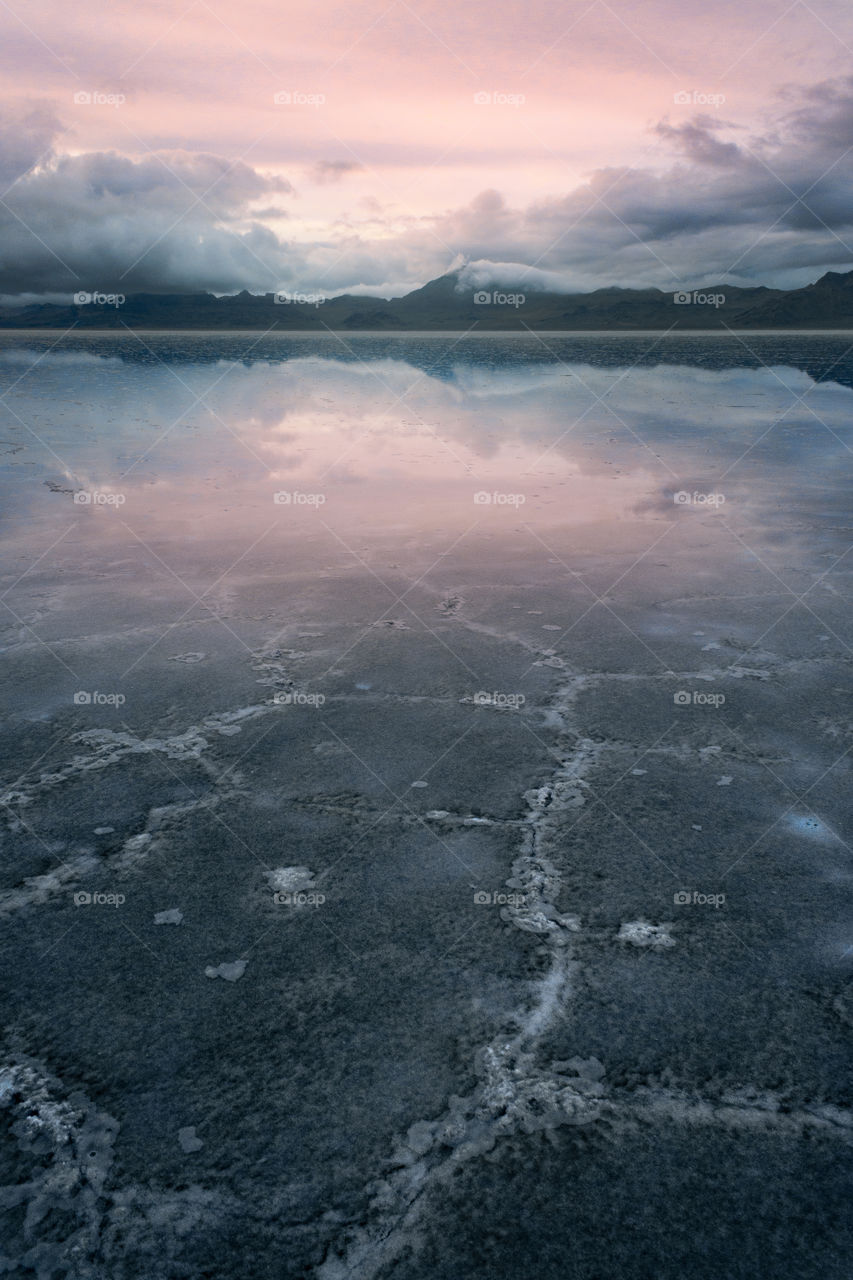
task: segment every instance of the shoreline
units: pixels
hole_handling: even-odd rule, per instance
[[[31,335],[51,335],[60,333],[60,340],[72,335],[102,337],[134,337],[140,334],[174,336],[226,337],[257,334],[263,337],[337,337],[342,334],[351,337],[431,337],[476,338],[545,336],[554,337],[720,337],[725,338],[745,336],[851,336],[853,329],[721,329],[575,330],[566,329],[518,330],[497,329],[493,330],[341,329],[319,329],[264,330],[255,328],[225,329],[106,328],[102,329],[72,327],[61,333],[61,326],[0,329],[0,338],[5,334],[16,337]]]

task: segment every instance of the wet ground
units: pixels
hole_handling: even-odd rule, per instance
[[[40,337],[29,333],[0,347],[0,479],[4,512],[2,785],[3,1047],[2,1258],[12,1280],[260,1277],[509,1278],[849,1277],[851,971],[851,371],[844,338],[458,338]]]

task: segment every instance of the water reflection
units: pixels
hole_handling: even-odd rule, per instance
[[[262,530],[266,522],[288,517],[294,534],[305,530],[305,515],[321,516],[340,530],[464,529],[474,521],[576,526],[695,516],[696,501],[681,511],[672,494],[722,494],[728,518],[745,520],[834,518],[845,502],[839,479],[850,467],[850,390],[835,380],[818,381],[792,363],[714,370],[688,363],[654,363],[634,338],[635,362],[611,368],[612,342],[568,343],[586,359],[542,358],[541,343],[520,353],[518,343],[484,338],[450,354],[434,340],[384,341],[376,359],[369,344],[292,340],[273,358],[234,359],[234,339],[152,338],[141,353],[131,340],[87,339],[84,349],[48,349],[29,338],[5,339],[0,358],[0,429],[4,518],[10,531],[69,520],[93,522],[116,515],[165,537],[220,538]],[[820,357],[826,369],[842,370],[844,345],[823,338]],[[701,347],[719,359],[719,338]],[[433,367],[425,367],[424,346],[432,352]],[[722,508],[706,501],[703,517]]]

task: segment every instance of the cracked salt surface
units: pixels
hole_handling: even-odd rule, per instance
[[[209,762],[204,758],[210,745],[204,733],[215,732],[223,736],[239,733],[243,722],[280,711],[280,707],[271,702],[215,713],[180,733],[164,737],[140,738],[131,732],[107,729],[87,730],[71,735],[70,742],[84,744],[92,750],[90,756],[76,755],[58,771],[41,773],[37,781],[19,785],[0,796],[0,807],[11,831],[24,830],[22,822],[14,813],[12,805],[27,806],[42,798],[42,793],[76,778],[115,766],[131,756],[162,753],[167,759],[198,762],[220,790],[217,795],[151,808],[145,830],[127,838],[121,849],[104,861],[86,849],[63,856],[61,866],[43,875],[25,878],[19,887],[0,892],[0,916],[45,902],[66,892],[97,871],[123,872],[134,869],[154,851],[163,829],[172,819],[213,808],[225,797],[237,791],[240,782],[232,772]],[[112,826],[94,828],[93,834],[101,836],[115,833]]]
[[[7,806],[14,804],[29,805],[45,789],[64,784],[68,779],[107,768],[132,755],[162,754],[168,759],[180,761],[201,761],[210,744],[204,734],[214,732],[226,736],[240,731],[241,723],[271,714],[280,714],[281,706],[271,701],[263,704],[252,704],[235,710],[213,713],[204,718],[199,725],[192,725],[181,733],[164,737],[140,738],[131,732],[106,729],[85,730],[72,734],[69,740],[89,747],[92,753],[88,756],[76,755],[61,769],[52,773],[42,772],[37,782],[16,787],[0,796],[0,805]]]
[[[500,915],[511,926],[539,936],[548,961],[543,977],[532,983],[530,1005],[516,1011],[507,1027],[477,1053],[475,1067],[480,1083],[466,1098],[452,1097],[446,1114],[437,1121],[415,1123],[390,1159],[394,1171],[374,1184],[369,1225],[352,1228],[316,1271],[320,1280],[370,1280],[397,1257],[410,1241],[426,1204],[426,1191],[449,1180],[461,1163],[490,1151],[502,1136],[518,1131],[531,1133],[567,1124],[588,1124],[598,1117],[605,1067],[594,1059],[540,1067],[536,1062],[538,1043],[571,998],[573,966],[570,941],[581,929],[579,917],[560,912],[555,904],[562,888],[562,874],[543,850],[562,815],[585,804],[584,775],[596,762],[602,746],[585,739],[576,742],[548,783],[525,794],[527,811],[520,825],[521,848],[506,883],[519,901],[502,908]]]
[[[746,1090],[726,1095],[720,1102],[699,1100],[689,1091],[643,1086],[622,1097],[607,1087],[605,1064],[594,1058],[539,1064],[538,1051],[545,1033],[563,1016],[572,996],[576,969],[571,939],[584,936],[579,917],[561,912],[556,905],[563,881],[555,859],[545,854],[550,839],[558,834],[560,818],[586,801],[584,775],[596,762],[603,745],[577,739],[549,783],[526,793],[527,811],[520,825],[521,849],[506,883],[523,902],[502,908],[501,917],[511,926],[538,935],[547,958],[545,972],[531,986],[531,1004],[516,1011],[503,1031],[476,1054],[477,1087],[465,1098],[453,1097],[439,1119],[414,1122],[389,1159],[389,1171],[369,1187],[371,1198],[366,1222],[348,1227],[317,1269],[318,1280],[375,1280],[416,1244],[430,1207],[429,1194],[450,1183],[461,1164],[489,1153],[502,1137],[515,1133],[532,1133],[565,1125],[590,1125],[603,1118],[626,1123],[645,1116],[692,1125],[711,1125],[740,1129],[773,1128],[799,1133],[812,1127],[850,1133],[850,1117],[837,1109],[817,1109],[781,1115],[778,1097],[758,1097]],[[615,937],[622,944],[666,953],[675,946],[669,922],[656,924],[640,919],[623,923]],[[573,680],[557,699],[564,714],[582,683]],[[449,819],[447,810],[431,810],[427,818]]]
[[[160,1257],[167,1260],[177,1255],[188,1232],[208,1227],[235,1203],[225,1196],[196,1186],[162,1191],[130,1182],[114,1186],[113,1149],[121,1130],[118,1121],[99,1107],[78,1087],[71,1093],[39,1061],[18,1053],[8,1055],[0,1070],[0,1111],[7,1112],[9,1140],[16,1143],[23,1176],[13,1185],[0,1186],[0,1205],[11,1210],[4,1228],[2,1270],[17,1274],[35,1275],[42,1280],[64,1275],[69,1280],[100,1280],[106,1273],[93,1259],[102,1257],[103,1244],[118,1234],[127,1242],[149,1241]],[[179,1131],[178,1142],[189,1153],[203,1146],[191,1126]],[[43,1231],[47,1221],[52,1223],[50,1232]]]
[[[68,891],[88,875],[99,869],[101,861],[91,854],[80,854],[65,859],[61,865],[51,872],[24,879],[22,886],[0,894],[0,917],[28,907],[42,905],[54,897]]]
[[[390,1174],[373,1185],[371,1211],[364,1219],[356,1219],[339,1256],[333,1251],[326,1260],[327,1274],[362,1276],[391,1273],[398,1253],[413,1241],[430,1191],[449,1181],[462,1163],[487,1153],[504,1137],[552,1130],[563,1124],[588,1124],[604,1119],[612,1132],[615,1121],[638,1117],[642,1123],[709,1125],[774,1132],[849,1132],[850,1116],[838,1109],[817,1106],[792,1112],[784,1095],[732,1088],[717,1098],[698,1098],[694,1090],[643,1086],[628,1093],[609,1083],[603,1061],[575,1056],[566,1061],[547,1061],[545,1036],[567,1018],[585,972],[576,958],[597,945],[608,958],[615,956],[614,936],[621,914],[599,932],[584,931],[579,918],[560,910],[561,892],[585,880],[584,848],[573,866],[573,845],[565,846],[567,827],[551,821],[585,803],[582,757],[588,746],[594,760],[599,747],[568,736],[560,744],[564,762],[547,784],[528,795],[523,820],[494,819],[501,837],[520,836],[508,883],[524,901],[500,912],[504,932],[527,951],[536,973],[517,1008],[477,1052],[474,1067],[476,1083],[465,1099],[449,1098],[438,1119],[416,1120],[393,1149]],[[65,775],[71,777],[111,765],[151,749],[180,762],[197,761],[218,786],[223,773],[215,762],[217,740],[239,734],[248,716],[271,714],[266,705],[213,715],[179,735],[146,738],[74,738],[84,744],[75,760],[97,759]],[[189,1271],[183,1260],[177,1265],[161,1250],[157,1229],[175,1222],[178,1236],[209,1225],[211,1208],[216,1211],[214,1226],[220,1229],[226,1211],[223,1202],[197,1187],[162,1198],[127,1184],[99,1207],[101,1230],[121,1236],[121,1220],[144,1218],[152,1225],[163,1272],[176,1275]],[[561,730],[573,697],[600,684],[614,693],[657,695],[674,674],[595,672],[571,678],[553,705],[541,710],[548,729]],[[95,865],[101,868],[135,867],[162,849],[164,826],[168,840],[168,815],[194,814],[195,803],[150,811],[142,829],[123,842],[120,853],[110,853]],[[679,682],[723,680],[777,681],[790,672],[807,671],[812,658],[793,663],[762,651],[749,651],[755,666],[692,671],[679,676]],[[660,959],[624,951],[621,968],[638,972],[651,959],[657,972],[669,974],[677,960],[659,931],[671,927],[639,919],[622,925],[617,936],[629,946],[659,948]],[[15,892],[23,907],[69,891],[76,878],[91,874],[90,851],[73,849],[65,861],[65,871],[25,881]],[[51,1111],[61,1130],[62,1106],[73,1106],[55,1089],[46,1103],[37,1098],[40,1082],[27,1087],[27,1123],[43,1137],[50,1132]],[[718,764],[733,758],[709,747],[705,756],[695,743],[656,748],[649,758],[712,764],[701,780],[710,786]],[[437,788],[434,803],[450,803],[454,809],[430,809],[425,818],[454,828],[492,824],[493,819],[473,816]],[[278,688],[290,681],[289,658],[278,650],[267,652],[256,668],[260,683]],[[286,889],[311,887],[315,874],[306,867],[281,867],[267,876],[280,876]],[[540,666],[567,673],[569,659],[530,644],[527,651],[541,656]],[[202,1145],[192,1125],[178,1131],[178,1144],[190,1154]],[[16,1244],[6,1250],[28,1266],[27,1250],[44,1246],[35,1230],[25,1246]],[[46,774],[28,793],[36,797],[63,776]],[[799,833],[816,840],[827,835],[803,818]],[[177,907],[154,915],[156,924],[176,924]],[[342,744],[311,746],[311,752],[346,754]],[[237,980],[222,971],[246,962],[222,963],[208,975]],[[313,861],[305,845],[299,843],[291,856]],[[52,1276],[53,1251],[49,1237],[44,1267]],[[240,782],[232,778],[219,794],[238,793]],[[299,1187],[292,1184],[281,1190],[277,1208]],[[63,1200],[58,1211],[79,1211],[84,1196],[73,1205]],[[203,655],[177,654],[170,660],[190,663]],[[174,1128],[170,1125],[163,1145],[175,1148]],[[33,1216],[37,1224],[47,1207],[38,1201]],[[648,788],[631,788],[635,798],[648,796]],[[0,1077],[0,1104],[10,1091]],[[723,634],[715,615],[708,629]],[[281,1231],[281,1218],[271,1213],[275,1231]],[[479,602],[473,589],[471,611],[476,615]],[[457,601],[443,590],[448,610]],[[199,808],[212,806],[219,797],[199,802]],[[634,768],[632,775],[639,778],[647,771]],[[193,1106],[179,1115],[199,1114]],[[533,1225],[548,1232],[548,1222]],[[596,660],[612,662],[610,653]],[[688,817],[698,806],[691,800]],[[626,1165],[626,1182],[634,1170]],[[44,1165],[40,1151],[35,1166]],[[744,698],[752,692],[742,684]]]

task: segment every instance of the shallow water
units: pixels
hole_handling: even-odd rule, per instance
[[[465,1215],[472,1196],[501,1216],[520,1202],[527,1218],[506,1245],[514,1273],[598,1275],[605,1236],[593,1227],[605,1182],[612,1215],[634,1226],[616,1275],[752,1274],[847,1276],[851,1254],[840,1208],[849,1172],[850,880],[852,357],[842,336],[462,336],[30,335],[0,337],[4,676],[2,897],[5,960],[17,977],[4,1013],[10,1106],[69,1108],[49,1143],[20,1120],[10,1179],[31,1179],[32,1224],[13,1220],[12,1257],[40,1245],[70,1276],[246,1275],[494,1275],[495,1255]],[[687,1153],[695,1154],[702,1195],[723,1231],[697,1252],[677,1176]],[[70,1161],[77,1181],[55,1221],[35,1211],[54,1194],[43,1170],[45,1151]],[[821,1229],[805,1242],[796,1233],[804,1166]],[[549,1135],[547,1187],[539,1184],[541,1134]],[[727,1175],[708,1174],[723,1151]]]

